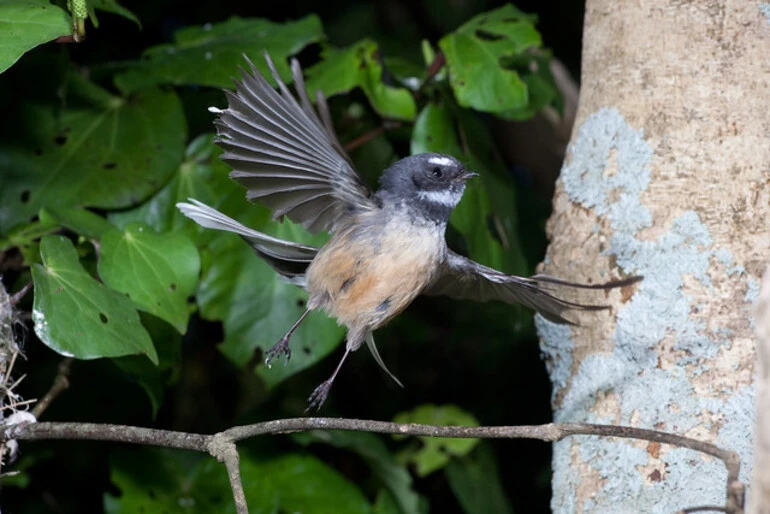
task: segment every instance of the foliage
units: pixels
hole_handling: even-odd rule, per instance
[[[410,46],[388,34],[358,34],[346,44],[333,39],[320,16],[304,13],[282,22],[253,17],[226,16],[180,28],[148,47],[138,35],[127,53],[120,42],[89,46],[116,24],[157,34],[162,20],[148,1],[127,9],[113,0],[74,1],[12,0],[0,4],[0,91],[4,122],[0,129],[0,263],[8,285],[34,282],[34,300],[29,309],[35,336],[53,352],[81,359],[99,359],[89,371],[101,365],[126,386],[142,388],[159,423],[193,430],[221,428],[248,419],[290,415],[301,411],[315,377],[310,368],[338,348],[345,331],[322,313],[312,313],[294,336],[295,351],[288,365],[254,365],[304,310],[305,292],[282,281],[235,235],[202,229],[178,213],[176,202],[196,198],[267,234],[309,244],[322,245],[327,235],[312,236],[290,222],[273,223],[266,208],[246,202],[242,189],[229,179],[209,124],[194,122],[207,101],[225,102],[215,88],[228,88],[247,57],[265,73],[263,53],[268,51],[285,80],[289,80],[288,58],[300,54],[312,98],[318,89],[329,98],[342,141],[395,125],[350,154],[368,179],[403,153],[431,151],[453,154],[483,176],[470,187],[451,218],[450,242],[454,248],[483,263],[511,273],[526,274],[532,269],[521,251],[517,189],[483,116],[520,120],[559,100],[534,18],[509,5],[478,14],[438,39],[438,46],[417,37]],[[427,512],[432,500],[419,490],[419,480],[441,471],[464,512],[510,512],[491,450],[468,440],[387,441],[371,434],[314,433],[296,436],[279,448],[254,447],[240,457],[251,512]],[[107,462],[112,488],[102,498],[105,512],[232,512],[226,471],[216,462],[170,451],[115,452]],[[183,399],[207,381],[212,360],[235,393],[226,415],[193,423],[180,414],[200,407]],[[477,425],[475,417],[456,405],[437,407],[426,403],[394,417],[399,421]],[[477,336],[531,331],[530,314],[506,306],[504,315],[477,331]],[[369,478],[338,472],[301,447],[349,452]],[[407,329],[407,339],[426,338],[432,329],[407,313],[383,333],[382,340]],[[131,405],[110,418],[112,402],[105,397],[82,412],[89,421],[96,410],[115,423],[144,406],[127,392]],[[450,319],[455,325],[479,312],[460,306]],[[77,40],[90,33],[81,45],[45,43],[72,33]],[[36,480],[17,480],[12,485],[33,490]],[[184,360],[185,352],[200,352],[206,359]],[[29,351],[50,360],[34,340]]]

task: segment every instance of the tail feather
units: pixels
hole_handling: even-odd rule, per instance
[[[189,199],[189,203],[185,202],[180,202],[175,205],[183,214],[203,227],[236,233],[249,243],[254,249],[258,256],[264,260],[284,278],[291,282],[304,287],[304,273],[318,251],[316,247],[305,245],[276,238],[247,227],[213,208],[193,199]]]

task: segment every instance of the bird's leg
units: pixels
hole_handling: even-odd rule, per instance
[[[333,383],[345,360],[351,350],[346,347],[345,353],[330,378],[320,384],[313,392],[308,399],[309,404],[305,412],[307,412],[314,408],[319,411],[326,399]]]
[[[286,354],[286,363],[288,363],[291,353],[289,346],[289,339],[293,333],[309,313],[311,309],[307,308],[302,314],[285,335],[265,353],[265,363],[267,367],[270,367],[273,359],[282,355]]]

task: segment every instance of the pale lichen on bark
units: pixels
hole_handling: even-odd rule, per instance
[[[738,451],[743,459],[742,477],[745,481],[751,470],[754,354],[752,312],[757,296],[759,274],[770,251],[770,165],[770,101],[765,88],[770,79],[769,36],[764,16],[751,3],[654,1],[635,3],[588,0],[581,98],[575,131],[555,197],[546,271],[572,280],[604,280],[606,272],[645,275],[645,279],[631,292],[613,292],[608,296],[617,316],[583,316],[580,328],[562,328],[539,319],[538,328],[554,384],[555,420],[629,424],[699,437]],[[558,442],[554,448],[554,512],[672,512],[682,507],[723,502],[724,471],[718,462],[683,449],[593,438]]]

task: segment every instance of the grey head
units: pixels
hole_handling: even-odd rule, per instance
[[[406,206],[430,221],[437,223],[446,223],[452,211],[462,197],[467,179],[478,175],[467,170],[460,161],[448,155],[433,153],[423,153],[401,159],[385,170],[380,177],[380,188],[376,195],[382,202]]]

